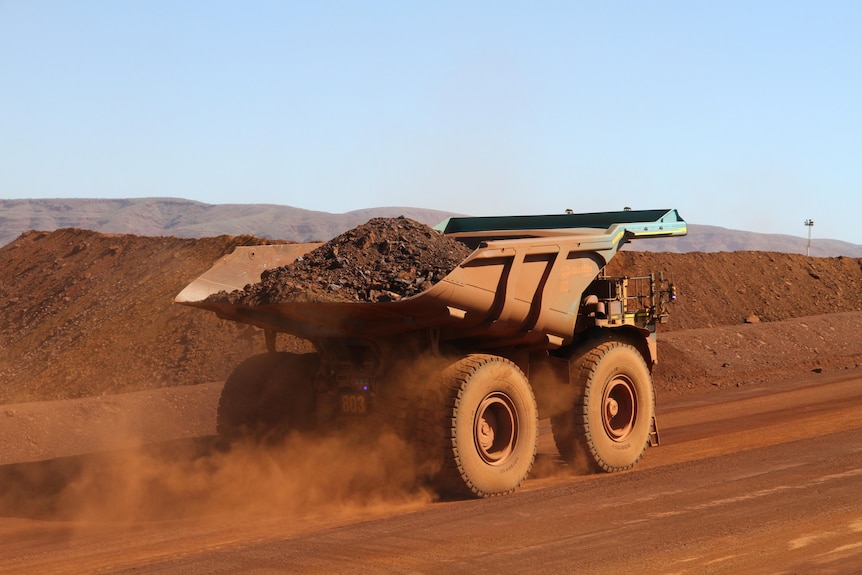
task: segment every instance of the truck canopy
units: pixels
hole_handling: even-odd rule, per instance
[[[433,228],[464,241],[475,243],[487,239],[542,237],[558,235],[588,235],[595,234],[597,229],[605,230],[611,244],[617,243],[623,236],[627,239],[647,237],[678,236],[687,234],[687,223],[681,219],[676,209],[662,210],[628,210],[612,212],[575,213],[540,215],[466,217],[450,217]]]

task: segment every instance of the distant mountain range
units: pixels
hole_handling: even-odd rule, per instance
[[[0,200],[0,246],[15,240],[22,233],[30,230],[51,231],[62,228],[81,228],[106,233],[197,238],[224,235],[251,235],[263,238],[296,241],[326,241],[375,217],[391,217],[404,216],[432,226],[449,217],[463,214],[411,207],[379,207],[334,214],[280,205],[260,204],[209,204],[182,199],[166,198],[142,198],[138,199],[32,199]],[[766,251],[806,254],[808,239],[786,235],[757,233],[689,223],[689,234],[684,237],[632,242],[626,249],[669,252]],[[827,239],[811,239],[810,255],[820,257],[862,257],[862,245]]]
[[[688,235],[676,238],[659,238],[646,241],[634,241],[627,249],[642,251],[686,253],[687,252],[717,252],[760,251],[801,254],[808,253],[808,242],[806,238],[780,234],[767,234],[728,229],[715,226],[693,224],[688,223]],[[815,257],[836,257],[840,256],[862,258],[862,245],[832,239],[812,239],[810,245],[810,256]]]

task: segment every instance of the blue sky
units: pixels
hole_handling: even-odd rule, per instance
[[[862,243],[862,2],[735,1],[713,2],[482,2],[340,1],[291,2],[0,0],[0,198],[82,198],[179,197],[210,203],[272,203],[335,213],[378,206],[414,206],[477,215],[557,213],[564,211],[675,208],[691,223],[805,237],[805,219],[814,219],[813,236]]]

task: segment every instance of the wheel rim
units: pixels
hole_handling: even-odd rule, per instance
[[[637,415],[636,391],[633,382],[626,377],[618,376],[607,387],[603,398],[602,411],[602,419],[605,431],[609,437],[615,441],[624,441],[633,430]]]
[[[511,399],[507,395],[498,392],[487,395],[480,404],[474,419],[474,438],[476,449],[485,462],[492,465],[498,465],[504,462],[513,451],[518,436],[518,417]]]

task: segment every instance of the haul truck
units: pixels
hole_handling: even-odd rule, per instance
[[[320,243],[239,247],[178,294],[176,302],[214,312],[220,317],[262,328],[267,351],[243,361],[226,380],[219,406],[217,428],[222,436],[347,429],[357,417],[392,429],[410,442],[434,486],[442,493],[470,497],[488,497],[512,492],[526,479],[535,458],[540,418],[549,418],[556,446],[566,463],[612,473],[634,467],[648,446],[658,444],[651,373],[656,361],[656,326],[667,318],[667,304],[676,294],[661,273],[638,278],[605,276],[605,266],[625,243],[634,240],[687,234],[686,223],[675,210],[628,210],[616,212],[490,217],[452,217],[434,228],[474,250],[444,278],[419,294],[396,301],[373,303],[291,302],[255,306],[232,304],[208,296],[258,282],[262,270],[287,265]],[[277,351],[277,333],[291,334],[310,341],[315,353],[295,354]]]

